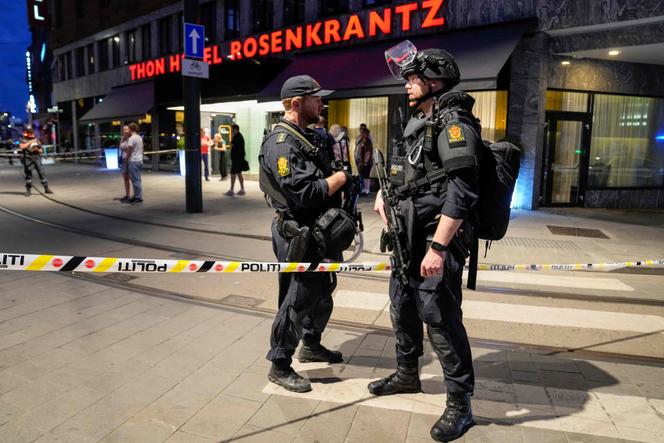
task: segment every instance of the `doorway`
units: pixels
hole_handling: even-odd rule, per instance
[[[546,112],[546,123],[544,141],[543,183],[541,199],[543,206],[583,206],[588,177],[589,154],[591,127],[591,116],[587,113],[565,112],[551,112]]]

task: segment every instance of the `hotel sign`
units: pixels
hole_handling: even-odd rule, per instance
[[[49,20],[48,7],[46,0],[27,0],[28,16],[28,20],[31,27],[46,26],[49,24]]]
[[[220,45],[207,46],[203,52],[203,61],[211,65],[220,64],[225,61],[248,59],[264,56],[290,53],[298,50],[328,46],[342,42],[361,42],[392,35],[396,32],[409,32],[413,30],[415,18],[421,18],[421,24],[418,29],[430,29],[442,27],[446,23],[441,11],[445,0],[425,0],[416,2],[407,3],[370,11],[363,20],[359,14],[350,14],[344,24],[337,17],[284,29],[277,30],[231,41],[225,46],[227,52],[223,52]],[[184,54],[176,54],[134,64],[128,66],[132,80],[139,80],[181,71]]]

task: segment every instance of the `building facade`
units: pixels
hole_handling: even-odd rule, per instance
[[[569,2],[564,0],[439,0],[405,1],[358,0],[314,1],[288,0],[213,0],[199,2],[199,23],[206,25],[205,61],[210,64],[210,80],[202,80],[201,125],[226,137],[230,123],[238,123],[245,137],[251,169],[256,172],[258,152],[263,135],[282,114],[278,94],[281,84],[290,75],[309,73],[326,88],[337,90],[327,101],[327,122],[346,126],[353,141],[361,122],[369,126],[375,146],[390,155],[390,140],[400,132],[400,115],[408,112],[403,85],[389,75],[382,52],[405,38],[420,48],[442,47],[459,60],[463,88],[476,98],[475,113],[483,125],[483,137],[488,140],[510,139],[522,147],[524,154],[513,205],[522,209],[562,205],[596,207],[664,207],[664,2],[655,0],[610,2],[598,1]],[[60,0],[51,2],[54,98],[61,110],[61,132],[77,149],[94,149],[115,143],[122,121],[139,121],[147,143],[154,151],[184,146],[181,65],[183,46],[182,2],[107,0],[96,2]],[[151,168],[176,168],[174,154],[152,155]]]

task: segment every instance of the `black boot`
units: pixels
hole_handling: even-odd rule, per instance
[[[336,351],[332,351],[326,348],[322,345],[312,346],[303,345],[298,354],[298,359],[301,363],[314,362],[320,362],[339,363],[343,362],[342,352]]]
[[[24,193],[25,197],[27,197],[31,196],[31,189],[29,186],[26,190],[25,195]]]
[[[283,369],[278,368],[273,364],[268,374],[268,379],[272,382],[282,387],[287,390],[300,393],[308,392],[312,390],[309,381],[299,375],[290,367]]]
[[[433,439],[440,442],[446,442],[458,439],[469,429],[475,424],[473,418],[469,394],[459,394],[449,393],[447,399],[445,412],[432,428],[430,434]]]
[[[375,395],[380,396],[391,395],[401,393],[418,393],[422,391],[417,367],[398,366],[396,372],[382,379],[369,383],[368,388],[369,392]]]
[[[45,193],[48,194],[53,194],[53,192],[46,184],[45,189]]]

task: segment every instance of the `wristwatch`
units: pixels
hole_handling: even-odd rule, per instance
[[[434,241],[432,241],[430,246],[434,251],[441,252],[446,252],[448,249],[448,247],[438,242]]]

